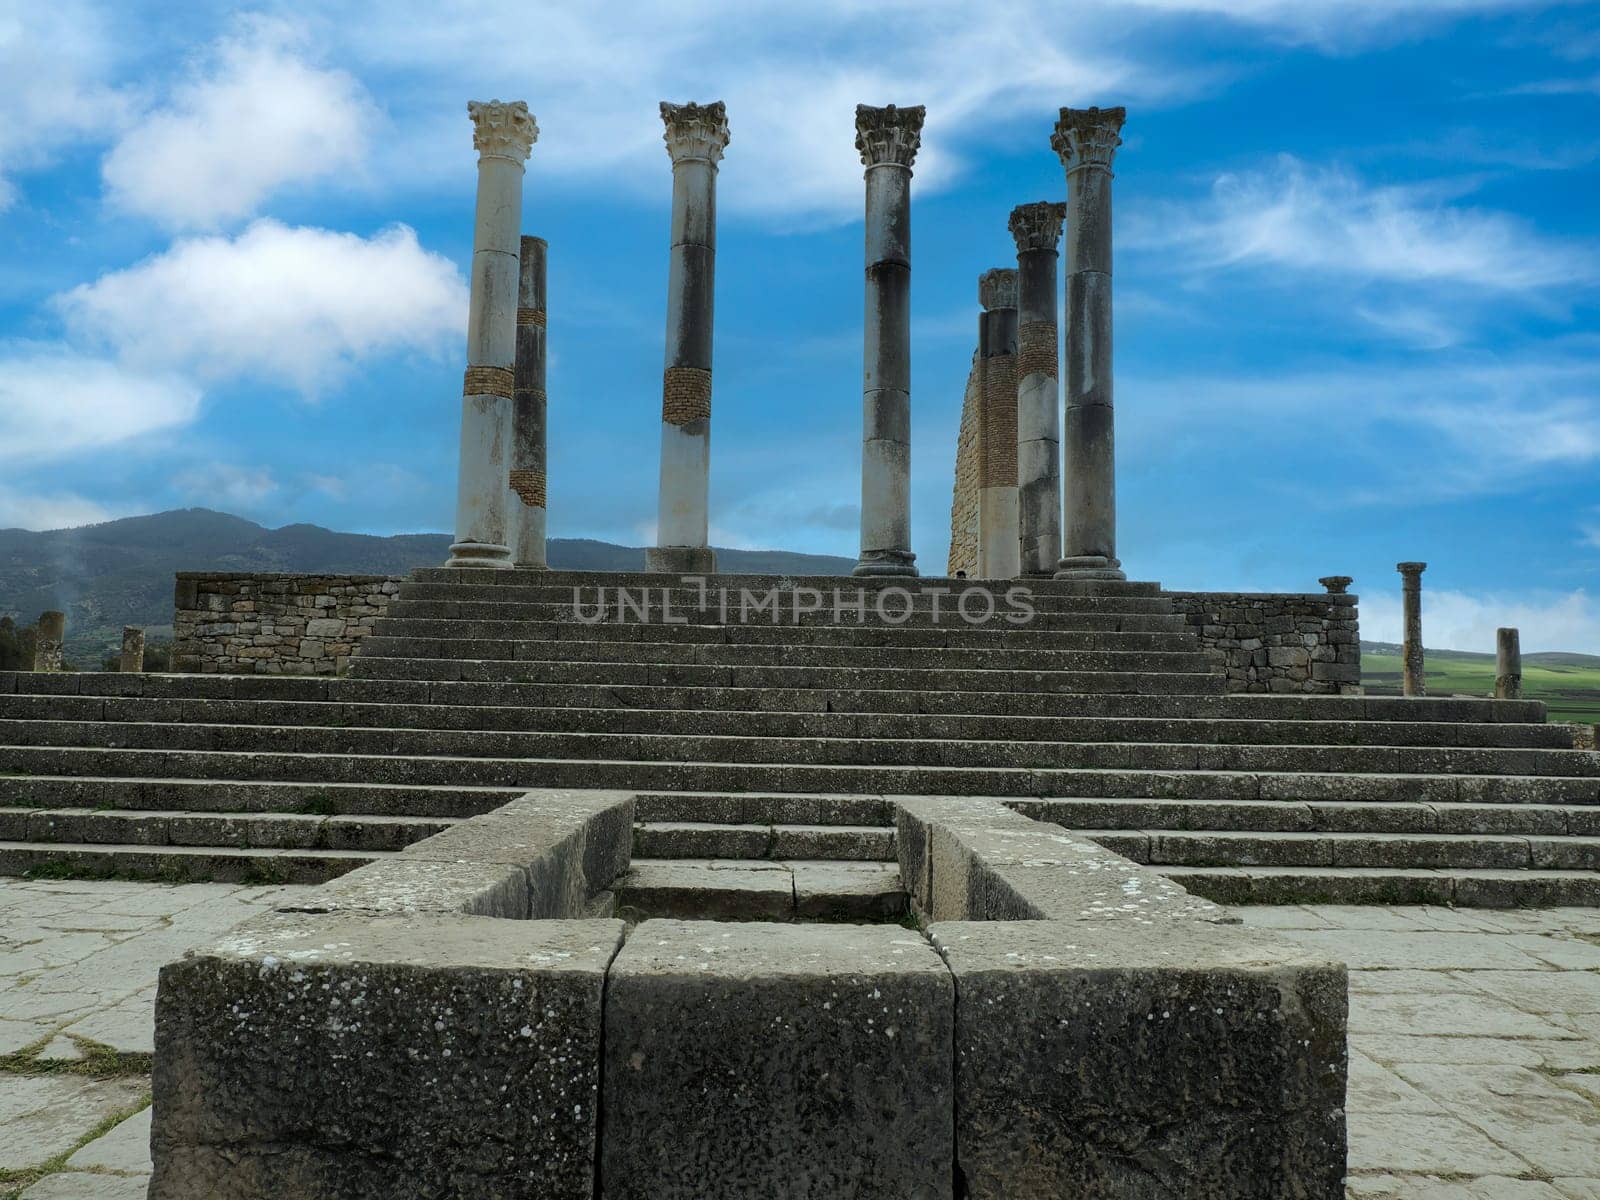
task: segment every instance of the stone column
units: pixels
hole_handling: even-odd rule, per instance
[[[1018,420],[1016,374],[1017,322],[1017,270],[1004,268],[986,271],[978,280],[981,305],[979,358],[981,410],[979,441],[979,552],[977,576],[981,578],[1006,579],[1017,577],[1021,569],[1018,512]]]
[[[861,550],[855,576],[917,576],[911,544],[910,511],[910,213],[909,186],[925,115],[925,107],[857,106],[855,142],[865,168],[865,240],[866,294],[864,336],[864,433],[862,463]]]
[[[1017,471],[1021,575],[1051,576],[1058,568],[1061,551],[1060,406],[1056,293],[1058,245],[1067,206],[1061,203],[1039,202],[1015,207],[1008,222],[1018,250],[1018,315],[1016,371]]]
[[[1403,662],[1402,693],[1406,696],[1425,696],[1424,655],[1421,621],[1421,575],[1428,564],[1420,562],[1400,562],[1396,568],[1403,578],[1403,616],[1404,626],[1402,654]]]
[[[1497,699],[1514,700],[1522,698],[1522,673],[1519,630],[1515,628],[1497,628],[1496,645],[1496,670],[1495,695]]]
[[[1125,580],[1116,552],[1112,328],[1112,162],[1126,110],[1119,108],[1062,109],[1051,143],[1066,170],[1068,197],[1066,284],[1066,402],[1063,438],[1064,530],[1058,578]]]
[[[514,497],[513,546],[517,569],[547,570],[546,547],[547,441],[546,344],[547,333],[546,292],[547,242],[542,238],[524,235],[521,239],[513,397],[513,446],[509,483]]]
[[[129,626],[123,630],[119,669],[120,673],[138,673],[144,671],[145,645],[145,634],[141,628]]]
[[[60,672],[63,665],[66,619],[64,613],[52,610],[41,614],[37,627],[36,658],[35,670],[42,672]]]
[[[704,574],[716,571],[714,552],[708,547],[708,494],[711,403],[716,180],[729,133],[723,102],[678,105],[662,102],[659,109],[666,128],[664,137],[673,165],[673,199],[662,417],[657,546],[646,553],[647,570],[683,574]]]
[[[447,567],[511,568],[508,475],[510,466],[521,212],[524,166],[539,131],[524,102],[469,102],[479,165],[468,332],[468,366],[464,378],[456,530]]]

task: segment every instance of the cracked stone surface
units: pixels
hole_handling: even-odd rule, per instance
[[[1265,928],[1351,965],[1349,1200],[1600,1200],[1600,909],[1462,910],[1415,907],[1282,906],[1233,909],[1246,925]],[[101,1043],[132,1057],[150,1053],[154,986],[159,965],[268,907],[274,898],[306,889],[203,884],[176,886],[107,882],[27,882],[7,879],[0,895],[0,1172],[31,1169],[65,1155],[60,1169],[20,1189],[22,1200],[142,1197],[147,1172],[148,1109],[91,1140],[109,1117],[139,1104],[149,1090],[140,1057],[126,1058],[127,1074],[104,1080],[81,1075],[82,1063],[61,1062],[53,1074],[35,1059],[41,1047]]]

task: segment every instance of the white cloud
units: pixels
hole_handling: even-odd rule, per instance
[[[281,189],[341,173],[360,171],[377,117],[376,106],[361,85],[345,71],[319,68],[301,59],[295,34],[284,25],[257,21],[214,47],[211,61],[174,90],[168,105],[144,116],[128,130],[104,161],[103,176],[113,203],[174,228],[211,227],[254,214],[264,199]]]
[[[1327,50],[1345,49],[1379,39],[1410,35],[1451,19],[1486,13],[1548,6],[1551,0],[1127,0],[1127,7],[1174,14],[1224,17],[1259,27],[1282,40],[1311,44]]]
[[[0,6],[0,113],[0,212],[16,199],[16,185],[6,177],[17,172],[48,165],[66,146],[110,137],[125,118],[125,96],[107,83],[114,66],[116,40],[105,27],[105,12],[82,0],[52,0],[42,3],[22,3]]]
[[[61,295],[56,301],[76,336],[109,344],[124,361],[144,367],[188,371],[205,381],[237,376],[285,381],[308,393],[336,380],[352,362],[380,352],[441,351],[462,333],[467,307],[466,287],[451,261],[422,249],[412,229],[397,225],[370,237],[261,220],[236,237],[208,236],[180,240],[165,252]]]
[[[0,484],[0,529],[20,529],[42,531],[76,527],[106,521],[117,515],[98,503],[71,492],[29,493]]]
[[[184,471],[174,478],[175,485],[207,506],[234,509],[250,509],[259,506],[279,491],[279,485],[269,468],[217,463]]]
[[[1452,203],[1442,187],[1371,185],[1344,169],[1314,167],[1285,154],[1268,170],[1224,174],[1215,180],[1208,203],[1155,206],[1135,214],[1123,243],[1131,249],[1180,252],[1194,270],[1249,267],[1396,284],[1462,286],[1494,292],[1528,292],[1560,286],[1588,285],[1600,280],[1600,254],[1593,245],[1550,238],[1510,214]]]
[[[171,374],[142,371],[56,345],[16,344],[0,349],[0,462],[57,459],[131,440],[187,424],[198,415],[201,397],[197,387]]]
[[[1600,654],[1600,599],[1581,589],[1566,593],[1502,594],[1472,594],[1427,588],[1424,576],[1423,605],[1424,644],[1431,648],[1493,653],[1497,627],[1518,627],[1523,652],[1558,651]],[[1386,592],[1361,595],[1360,613],[1362,638],[1373,641],[1400,642],[1403,628],[1398,587]]]

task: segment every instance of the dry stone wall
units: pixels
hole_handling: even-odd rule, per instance
[[[1165,592],[1207,649],[1219,650],[1224,659],[1230,692],[1359,694],[1361,675],[1357,595],[1328,593],[1284,594],[1189,592]]]
[[[951,538],[946,573],[952,577],[963,571],[968,577],[976,577],[978,560],[979,430],[981,402],[977,388],[977,371],[975,361],[967,381],[959,430],[951,514]]]
[[[396,594],[402,577],[370,575],[184,573],[178,573],[175,597],[173,670],[182,672],[313,675],[341,673],[355,649]]]

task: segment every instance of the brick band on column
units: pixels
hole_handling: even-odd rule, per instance
[[[464,376],[463,394],[467,396],[486,395],[501,397],[509,399],[514,395],[514,371],[508,367],[467,367]]]
[[[984,455],[986,486],[1014,486],[1016,482],[1017,453],[1015,391],[1016,382],[1015,359],[1011,354],[988,358],[984,377],[985,397],[982,445]]]
[[[1018,352],[1016,362],[1016,377],[1019,381],[1031,374],[1045,375],[1051,378],[1058,378],[1058,332],[1054,323],[1042,322],[1030,322],[1019,326],[1018,335]]]
[[[544,309],[539,308],[519,307],[517,311],[517,324],[522,325],[532,325],[542,327],[547,326],[547,315]]]
[[[544,472],[530,469],[514,470],[510,474],[510,487],[520,498],[524,504],[530,507],[546,508],[546,476]]]
[[[699,368],[678,366],[666,368],[663,377],[663,421],[679,428],[696,420],[708,420],[711,415],[712,376],[709,370]]]

